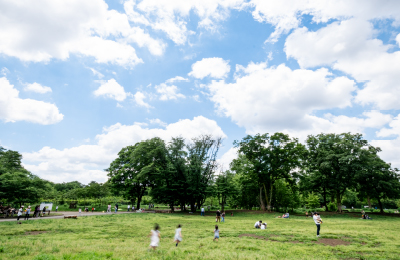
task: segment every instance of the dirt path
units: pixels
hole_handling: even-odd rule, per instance
[[[57,212],[52,212],[52,214],[61,214],[56,216],[52,215],[43,217],[34,218],[30,217],[28,221],[33,220],[46,219],[61,219],[65,217],[63,216],[79,216],[77,217],[90,216],[106,215],[115,214],[122,214],[135,213],[131,211],[129,212],[125,211],[116,213],[112,212],[113,213],[93,212],[82,212],[82,213],[70,211],[59,211]],[[17,221],[16,217],[12,218],[0,218],[0,222],[13,221]],[[19,221],[27,221],[23,219],[22,215]]]

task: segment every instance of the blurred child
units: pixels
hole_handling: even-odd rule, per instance
[[[181,227],[180,223],[177,227],[174,239],[175,243],[176,241],[176,246],[178,246],[178,245],[182,240]]]
[[[265,223],[264,222],[261,226],[262,231],[264,228],[264,231],[267,227],[267,224]]]
[[[214,236],[214,237],[213,241],[217,240],[218,242],[220,232],[218,228],[218,225],[215,225]]]
[[[154,251],[159,245],[160,238],[159,225],[157,224],[156,223],[153,231],[152,229],[149,235],[151,238],[150,248],[153,248]]]

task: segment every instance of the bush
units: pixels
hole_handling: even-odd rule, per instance
[[[337,209],[338,209],[336,204],[332,202],[331,202],[326,206],[328,206],[328,210],[334,212],[332,211],[337,211]]]

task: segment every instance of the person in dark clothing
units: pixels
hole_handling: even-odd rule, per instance
[[[216,222],[220,222],[221,214],[222,213],[218,210],[216,213]]]

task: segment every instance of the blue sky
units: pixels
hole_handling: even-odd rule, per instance
[[[400,168],[400,117],[400,51],[400,1],[341,1],[323,0],[319,1],[219,0],[212,1],[154,0],[105,1],[101,0],[75,1],[41,1],[34,4],[28,1],[22,5],[11,1],[0,1],[0,52],[0,146],[23,153],[25,167],[35,174],[55,182],[78,180],[84,183],[94,180],[102,182],[107,179],[104,170],[123,147],[157,135],[168,141],[171,137],[180,135],[188,139],[203,134],[212,134],[225,138],[218,158],[225,168],[236,155],[231,143],[247,134],[283,132],[304,141],[308,134],[352,132],[363,133],[372,144],[382,148],[381,157]]]

